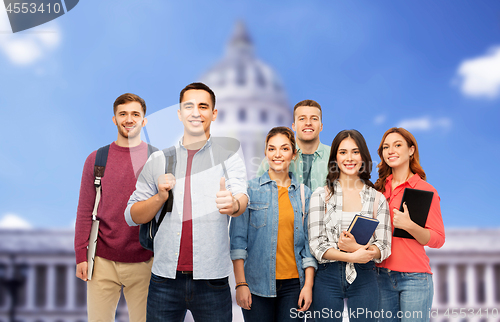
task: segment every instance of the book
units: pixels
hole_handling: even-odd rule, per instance
[[[433,198],[434,192],[409,188],[405,188],[403,196],[399,210],[402,212],[404,211],[403,204],[406,203],[409,213],[411,220],[416,223],[421,227],[425,227],[428,215]],[[402,229],[395,228],[393,234],[394,237],[406,238],[411,239],[416,239],[406,231]]]
[[[355,238],[356,242],[361,245],[366,245],[369,241],[374,232],[377,227],[379,222],[377,219],[366,217],[359,215],[355,215],[347,231],[351,233]]]
[[[87,254],[88,270],[87,274],[87,278],[89,281],[92,279],[93,273],[94,264],[96,248],[97,241],[99,228],[99,220],[93,220],[90,233]]]

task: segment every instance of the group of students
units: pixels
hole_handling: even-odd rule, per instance
[[[424,246],[439,248],[444,244],[445,236],[437,191],[430,185],[420,164],[417,143],[413,135],[403,128],[391,128],[383,135],[378,151],[380,159],[378,181],[371,183],[372,160],[363,136],[357,130],[344,130],[337,134],[330,147],[320,142],[319,135],[323,128],[321,106],[313,100],[300,101],[294,108],[293,131],[286,127],[275,127],[266,135],[265,158],[254,179],[246,181],[244,162],[237,153],[210,136],[210,123],[216,119],[215,94],[203,83],[192,83],[181,91],[178,115],[184,126],[184,135],[177,146],[177,161],[174,173],[165,173],[165,157],[161,151],[153,153],[143,167],[128,170],[138,182],[124,193],[129,203],[116,197],[124,187],[102,181],[103,189],[100,210],[108,208],[112,215],[97,213],[106,222],[98,240],[94,276],[88,283],[88,321],[110,321],[122,287],[127,301],[131,321],[182,321],[188,309],[196,321],[232,321],[231,298],[227,276],[231,273],[231,259],[236,283],[236,302],[242,309],[245,321],[340,321],[346,300],[351,321],[428,321],[433,295],[432,274]],[[140,141],[140,128],[145,125],[145,105],[137,112],[135,97],[115,101],[114,121],[118,128],[118,139],[110,151],[124,149],[145,151],[147,145]],[[88,182],[95,157],[94,151],[85,164],[76,223],[75,244],[78,277],[86,280],[85,240],[88,236],[94,195]],[[434,195],[425,228],[412,222],[406,205],[403,212],[398,210],[405,188],[433,191]],[[172,191],[175,197],[173,210],[165,216],[154,241],[154,261],[151,253],[140,249],[137,226],[158,216],[164,203]],[[359,245],[347,229],[356,214],[377,219],[379,224],[367,245]],[[414,239],[392,237],[393,228],[405,229]],[[131,156],[117,162],[124,169],[134,158],[134,151],[127,151]],[[132,289],[143,287],[149,282],[149,289],[129,296]],[[122,110],[129,111],[122,122],[117,121]],[[139,276],[137,266],[150,275]],[[113,152],[107,162],[113,164]],[[131,271],[135,281],[129,281]],[[115,214],[121,211],[121,219]]]

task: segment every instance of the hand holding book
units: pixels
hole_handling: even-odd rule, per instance
[[[394,209],[393,224],[394,228],[397,228],[405,230],[409,230],[410,227],[415,224],[411,219],[406,202],[403,205],[404,212],[402,212],[395,208]]]
[[[393,209],[393,223],[394,229],[393,236],[402,238],[415,239],[408,231],[412,231],[416,226],[425,227],[426,222],[434,192],[408,188],[405,188],[401,204],[400,209]]]
[[[338,246],[339,250],[351,253],[364,246],[357,243],[355,237],[348,231],[345,231],[341,232],[340,237],[338,242]]]

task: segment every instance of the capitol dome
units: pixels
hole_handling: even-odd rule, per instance
[[[217,99],[216,106],[218,113],[217,119],[211,131],[214,136],[232,136],[240,141],[246,164],[249,178],[253,178],[264,155],[265,137],[270,129],[276,126],[286,126],[290,127],[293,121],[292,112],[289,106],[283,85],[277,74],[266,64],[255,57],[252,41],[243,23],[239,21],[227,45],[225,56],[201,77],[200,81],[206,84],[214,90]]]

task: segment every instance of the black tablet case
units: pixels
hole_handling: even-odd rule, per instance
[[[407,202],[406,203],[407,207],[410,214],[410,218],[421,227],[425,227],[429,211],[432,201],[434,192],[409,188],[405,188],[399,211],[404,212],[403,203]],[[402,229],[395,228],[393,234],[394,237],[399,237],[403,238],[416,239],[406,231]]]

